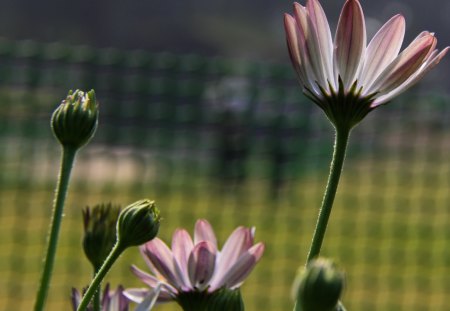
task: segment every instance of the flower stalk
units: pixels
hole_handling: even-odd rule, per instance
[[[93,89],[87,93],[78,90],[74,92],[70,91],[67,96],[52,114],[51,121],[51,127],[56,139],[58,140],[62,147],[62,157],[60,171],[55,193],[52,218],[50,226],[46,255],[44,261],[43,269],[34,309],[36,311],[43,311],[51,279],[61,223],[65,201],[67,195],[71,172],[77,151],[83,146],[87,144],[93,136],[97,127],[98,115],[98,107]]]
[[[117,242],[106,259],[102,266],[98,272],[95,276],[86,292],[83,297],[82,300],[77,309],[77,311],[84,311],[88,306],[95,293],[99,291],[100,285],[102,281],[113,265],[126,248],[122,243]]]
[[[116,242],[116,224],[121,208],[111,204],[101,204],[91,207],[86,207],[83,211],[84,234],[83,241],[83,249],[86,256],[90,262],[93,268],[93,278],[97,274],[106,258]],[[92,302],[92,311],[101,311],[101,284],[99,284],[99,290],[95,292]]]
[[[341,127],[336,127],[335,141],[332,161],[331,163],[329,176],[318,218],[307,258],[307,263],[319,255],[324,238],[329,219],[337,190],[345,158],[348,141],[351,129],[343,126]]]
[[[62,149],[62,156],[60,172],[56,188],[53,209],[53,213],[50,230],[48,237],[48,244],[39,288],[37,294],[34,310],[37,311],[43,311],[52,274],[57,246],[59,233],[61,224],[65,201],[67,194],[71,172],[75,158],[77,149],[67,146]]]
[[[85,311],[93,297],[100,289],[101,282],[119,257],[128,247],[140,245],[154,239],[158,232],[160,220],[159,211],[156,207],[153,200],[143,199],[129,205],[120,212],[116,226],[117,237],[116,242],[109,254],[96,274],[91,282],[76,311]],[[94,305],[98,302],[94,301]]]

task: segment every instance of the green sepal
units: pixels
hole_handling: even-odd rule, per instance
[[[210,293],[206,290],[202,291],[181,292],[177,297],[177,303],[182,307],[184,311],[244,311],[245,309],[240,290],[238,289],[230,289],[224,288]]]

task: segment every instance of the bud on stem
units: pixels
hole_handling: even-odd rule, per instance
[[[135,202],[123,209],[119,216],[117,224],[117,233],[118,243],[123,247],[137,246],[145,243],[153,239],[158,234],[160,220],[159,211],[156,207],[154,201],[146,199]]]
[[[54,112],[51,119],[51,126],[55,136],[64,147],[69,147],[77,149],[88,143],[88,142],[93,136],[97,127],[98,117],[98,107],[95,96],[94,89],[86,93],[77,89],[74,93],[70,90],[66,98]]]
[[[296,290],[297,296],[295,311],[336,311],[344,285],[344,276],[342,272],[338,270],[334,264],[329,260],[322,258],[318,258],[309,262],[306,268],[299,276],[298,286]]]

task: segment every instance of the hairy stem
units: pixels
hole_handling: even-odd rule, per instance
[[[43,311],[47,296],[52,274],[60,229],[64,207],[65,201],[67,194],[72,167],[75,159],[77,149],[69,147],[63,147],[60,171],[55,193],[53,208],[53,212],[49,235],[48,234],[47,250],[40,282],[40,286],[37,293],[34,311]]]
[[[82,301],[78,307],[77,311],[85,311],[89,303],[94,295],[99,289],[100,284],[106,275],[120,255],[125,249],[120,243],[116,243],[100,269],[95,276],[86,292],[83,297]]]
[[[323,242],[328,222],[331,212],[335,196],[338,186],[344,162],[350,131],[351,130],[345,127],[336,128],[335,142],[334,147],[333,158],[331,164],[328,180],[318,218],[307,260],[309,262],[320,254],[321,247]]]

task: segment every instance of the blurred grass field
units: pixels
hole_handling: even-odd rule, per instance
[[[348,285],[344,299],[349,310],[445,310],[450,281],[449,218],[448,206],[450,161],[425,163],[414,160],[370,159],[348,160],[338,194],[322,254],[335,259],[346,272]],[[207,218],[217,231],[221,243],[237,225],[257,226],[256,241],[265,241],[267,249],[263,259],[242,288],[247,310],[291,310],[290,286],[297,268],[303,265],[314,225],[326,171],[320,169],[318,174],[311,173],[285,187],[282,198],[277,202],[267,199],[266,180],[251,180],[240,194],[221,194],[212,188],[210,180],[183,175],[173,181],[169,191],[158,191],[154,184],[115,184],[104,189],[80,183],[72,185],[68,200],[49,302],[48,310],[68,310],[70,286],[82,287],[88,281],[90,273],[88,264],[81,254],[81,208],[101,202],[113,202],[125,205],[141,198],[148,197],[156,200],[163,217],[159,236],[168,242],[175,227],[185,227],[192,232],[196,218]],[[1,192],[0,242],[3,248],[0,254],[1,287],[0,304],[5,309],[31,310],[33,302],[48,223],[52,196],[52,184],[39,185],[29,184],[26,188],[17,185],[3,186]],[[108,279],[113,285],[143,286],[128,270],[130,263],[145,266],[136,249],[130,249],[115,267]],[[155,310],[179,310],[175,305],[162,305]]]

